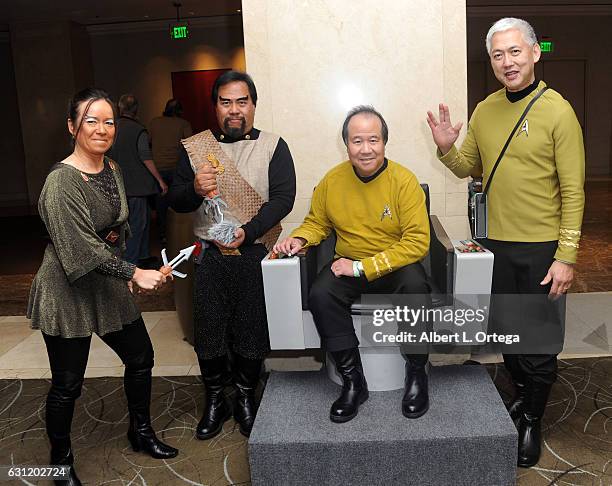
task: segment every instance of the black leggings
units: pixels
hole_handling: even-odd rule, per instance
[[[47,348],[52,376],[52,385],[47,397],[46,408],[46,417],[47,433],[52,441],[69,440],[75,401],[80,395],[88,359],[91,337],[66,338],[42,334]],[[125,365],[124,386],[130,412],[139,412],[148,413],[151,393],[151,372],[154,362],[153,348],[143,320],[140,318],[131,324],[124,326],[122,330],[106,334],[100,338],[115,351]]]

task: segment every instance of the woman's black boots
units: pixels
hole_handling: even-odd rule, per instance
[[[65,479],[55,479],[53,484],[60,486],[81,486],[81,482],[77,476],[73,466],[74,458],[71,448],[71,444],[70,439],[61,439],[53,438],[50,434],[51,452],[50,464],[54,466],[71,466],[68,475]]]
[[[209,439],[217,435],[221,432],[224,422],[228,420],[231,416],[231,409],[225,398],[224,389],[230,380],[229,365],[227,355],[211,359],[199,359],[200,370],[206,393],[203,415],[196,428],[196,437],[201,440]]]
[[[70,439],[71,425],[76,399],[80,396],[83,380],[82,376],[67,370],[57,371],[53,372],[52,385],[47,397],[46,408],[46,430],[51,444],[50,464],[56,466],[70,466],[69,476],[64,479],[54,481],[55,485],[72,486],[80,486],[81,482],[77,476],[73,466],[74,460]]]
[[[351,420],[357,415],[359,406],[369,398],[369,393],[362,366],[359,349],[357,347],[344,350],[330,352],[335,362],[335,366],[342,379],[343,385],[341,395],[332,405],[330,411],[330,418],[332,422],[343,423]]]
[[[177,456],[178,450],[158,440],[151,425],[150,410],[151,388],[151,366],[126,366],[124,378],[124,387],[128,403],[130,421],[127,436],[135,452],[144,452],[157,459],[169,459]]]

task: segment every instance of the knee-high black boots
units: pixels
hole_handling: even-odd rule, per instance
[[[332,405],[330,411],[330,420],[337,423],[343,423],[351,420],[357,415],[359,406],[369,398],[369,393],[363,370],[360,354],[358,348],[352,348],[344,350],[331,352],[336,368],[342,379],[343,385],[341,395]]]
[[[240,433],[249,438],[256,417],[257,409],[255,398],[256,389],[259,382],[263,360],[261,359],[249,359],[234,353],[233,356],[233,377],[236,390],[236,396],[233,413],[235,419],[239,426]]]
[[[80,395],[83,381],[81,377],[68,371],[59,372],[55,371],[53,378],[52,385],[47,397],[46,408],[46,428],[51,447],[50,464],[58,466],[70,466],[69,476],[65,479],[53,481],[56,485],[71,486],[80,486],[81,482],[77,476],[73,466],[74,458],[71,446],[70,434],[75,402]]]
[[[526,382],[523,409],[518,421],[518,467],[530,467],[535,465],[539,460],[541,452],[541,422],[546,406],[551,387],[551,385],[539,383],[535,383],[530,380]]]
[[[429,407],[428,380],[426,372],[426,367],[428,360],[428,354],[413,355],[403,354],[404,359],[406,360],[405,369],[405,388],[402,403],[402,412],[405,417],[410,418],[416,418],[420,417],[426,413]]]
[[[231,410],[225,398],[223,390],[230,380],[229,366],[227,355],[211,359],[199,359],[200,370],[206,393],[204,409],[202,417],[196,428],[196,437],[201,440],[209,439],[221,432],[224,422],[231,417]]]
[[[135,452],[142,451],[157,459],[164,459],[176,457],[178,450],[158,440],[151,425],[150,410],[151,388],[151,366],[131,366],[127,365],[124,377],[124,387],[127,399],[130,419],[128,434],[128,438]]]

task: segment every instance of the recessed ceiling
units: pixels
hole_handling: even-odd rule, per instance
[[[11,22],[69,20],[88,25],[107,23],[176,19],[176,10],[171,0],[105,0],[101,1],[79,0],[0,0],[0,23],[7,24]],[[241,8],[241,0],[178,0],[182,5],[180,10],[181,19],[188,19],[192,17],[203,17],[227,15],[238,15]]]

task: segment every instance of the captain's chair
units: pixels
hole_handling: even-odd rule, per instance
[[[301,349],[320,348],[320,340],[311,314],[308,308],[308,293],[316,275],[333,258],[336,238],[333,233],[319,245],[307,248],[298,258],[264,259],[262,265],[270,341],[273,350]],[[436,215],[429,215],[431,235],[429,253],[422,262],[432,288],[432,302],[435,307],[452,305],[455,283],[455,268],[456,256],[454,246]],[[391,390],[403,387],[404,373],[404,361],[396,345],[368,347],[362,342],[360,349],[365,373],[371,390]],[[357,337],[361,336],[360,321],[359,316],[370,313],[375,309],[356,302],[351,309]],[[336,375],[334,366],[328,366],[330,378],[340,384],[340,378]],[[423,183],[428,214],[430,210],[429,187]],[[490,290],[490,275],[488,286]]]

